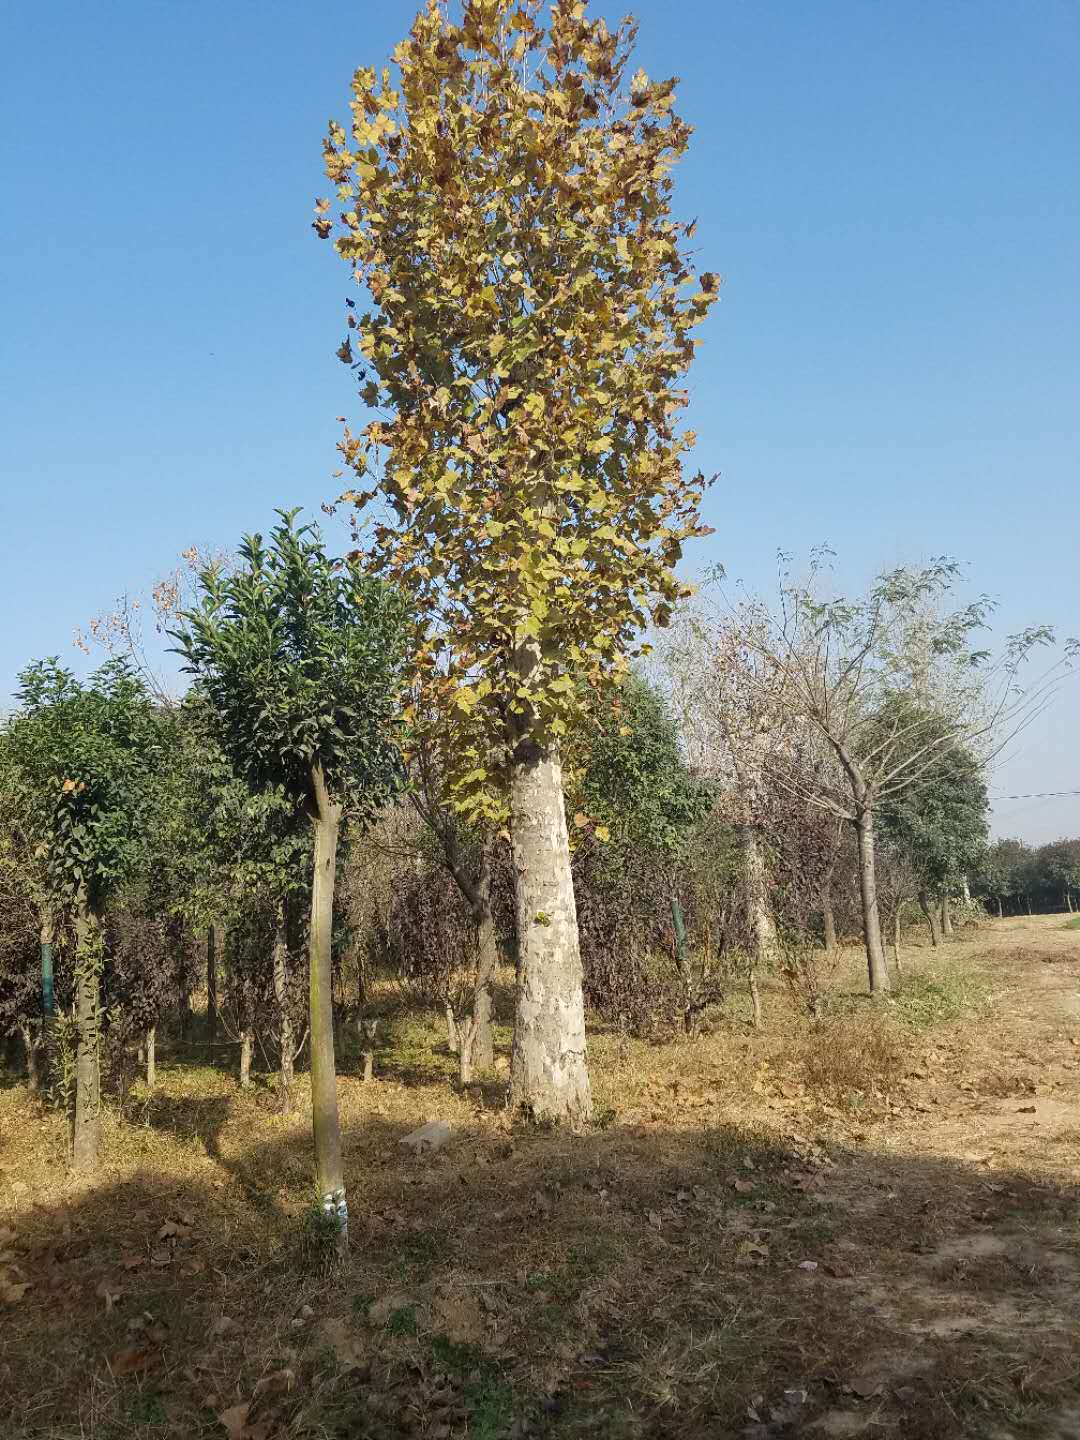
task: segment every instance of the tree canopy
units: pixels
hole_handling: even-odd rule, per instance
[[[390,412],[345,435],[342,453],[362,483],[350,496],[361,508],[376,498],[383,504],[371,531],[372,563],[406,589],[428,686],[439,701],[426,709],[459,805],[500,815],[507,746],[523,728],[545,743],[563,737],[580,709],[580,678],[594,686],[622,665],[650,617],[662,623],[686,588],[673,572],[686,538],[708,532],[696,515],[704,481],[684,476],[682,460],[695,438],[675,425],[687,396],[679,385],[695,351],[691,334],[717,295],[716,276],[694,277],[684,246],[693,229],[670,216],[671,169],[686,149],[691,129],[674,112],[674,82],[627,73],[636,29],[625,21],[613,32],[573,0],[557,0],[544,27],[539,0],[464,0],[459,24],[432,0],[393,54],[398,76],[364,67],[354,74],[351,125],[332,124],[325,149],[327,173],[337,187],[338,219],[321,199],[315,222],[372,297],[373,308],[351,314],[341,357],[357,369],[365,402]]]

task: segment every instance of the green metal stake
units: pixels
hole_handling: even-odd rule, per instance
[[[50,1018],[55,1014],[54,969],[54,948],[51,940],[42,939],[40,945],[42,997],[42,1006],[45,1017]]]

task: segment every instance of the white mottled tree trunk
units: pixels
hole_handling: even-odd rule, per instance
[[[512,1108],[540,1121],[577,1124],[590,1120],[592,1105],[587,1065],[581,964],[559,754],[525,738],[515,749],[511,786],[511,822],[519,954],[519,973],[512,1056],[510,1096]]]

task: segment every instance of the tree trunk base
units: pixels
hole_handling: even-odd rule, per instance
[[[522,742],[515,756],[511,788],[512,840],[515,871],[519,972],[511,1073],[510,1100],[512,1110],[540,1123],[582,1125],[592,1118],[592,1098],[587,1066],[582,975],[575,904],[566,827],[560,763],[556,752],[543,751],[530,742]]]

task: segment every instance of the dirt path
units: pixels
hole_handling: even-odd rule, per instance
[[[911,1073],[905,1104],[872,1135],[878,1152],[854,1151],[834,1170],[829,1199],[852,1219],[842,1246],[853,1277],[834,1282],[850,1291],[852,1312],[864,1317],[871,1340],[844,1398],[807,1425],[825,1434],[951,1434],[930,1394],[986,1409],[985,1427],[969,1431],[1002,1440],[1021,1434],[1064,1440],[1080,1438],[1080,1226],[1075,1185],[1080,1178],[1080,933],[1067,930],[1058,916],[999,922],[991,930],[921,957],[921,969],[962,965],[984,978],[990,990],[980,1014],[929,1045]]]

